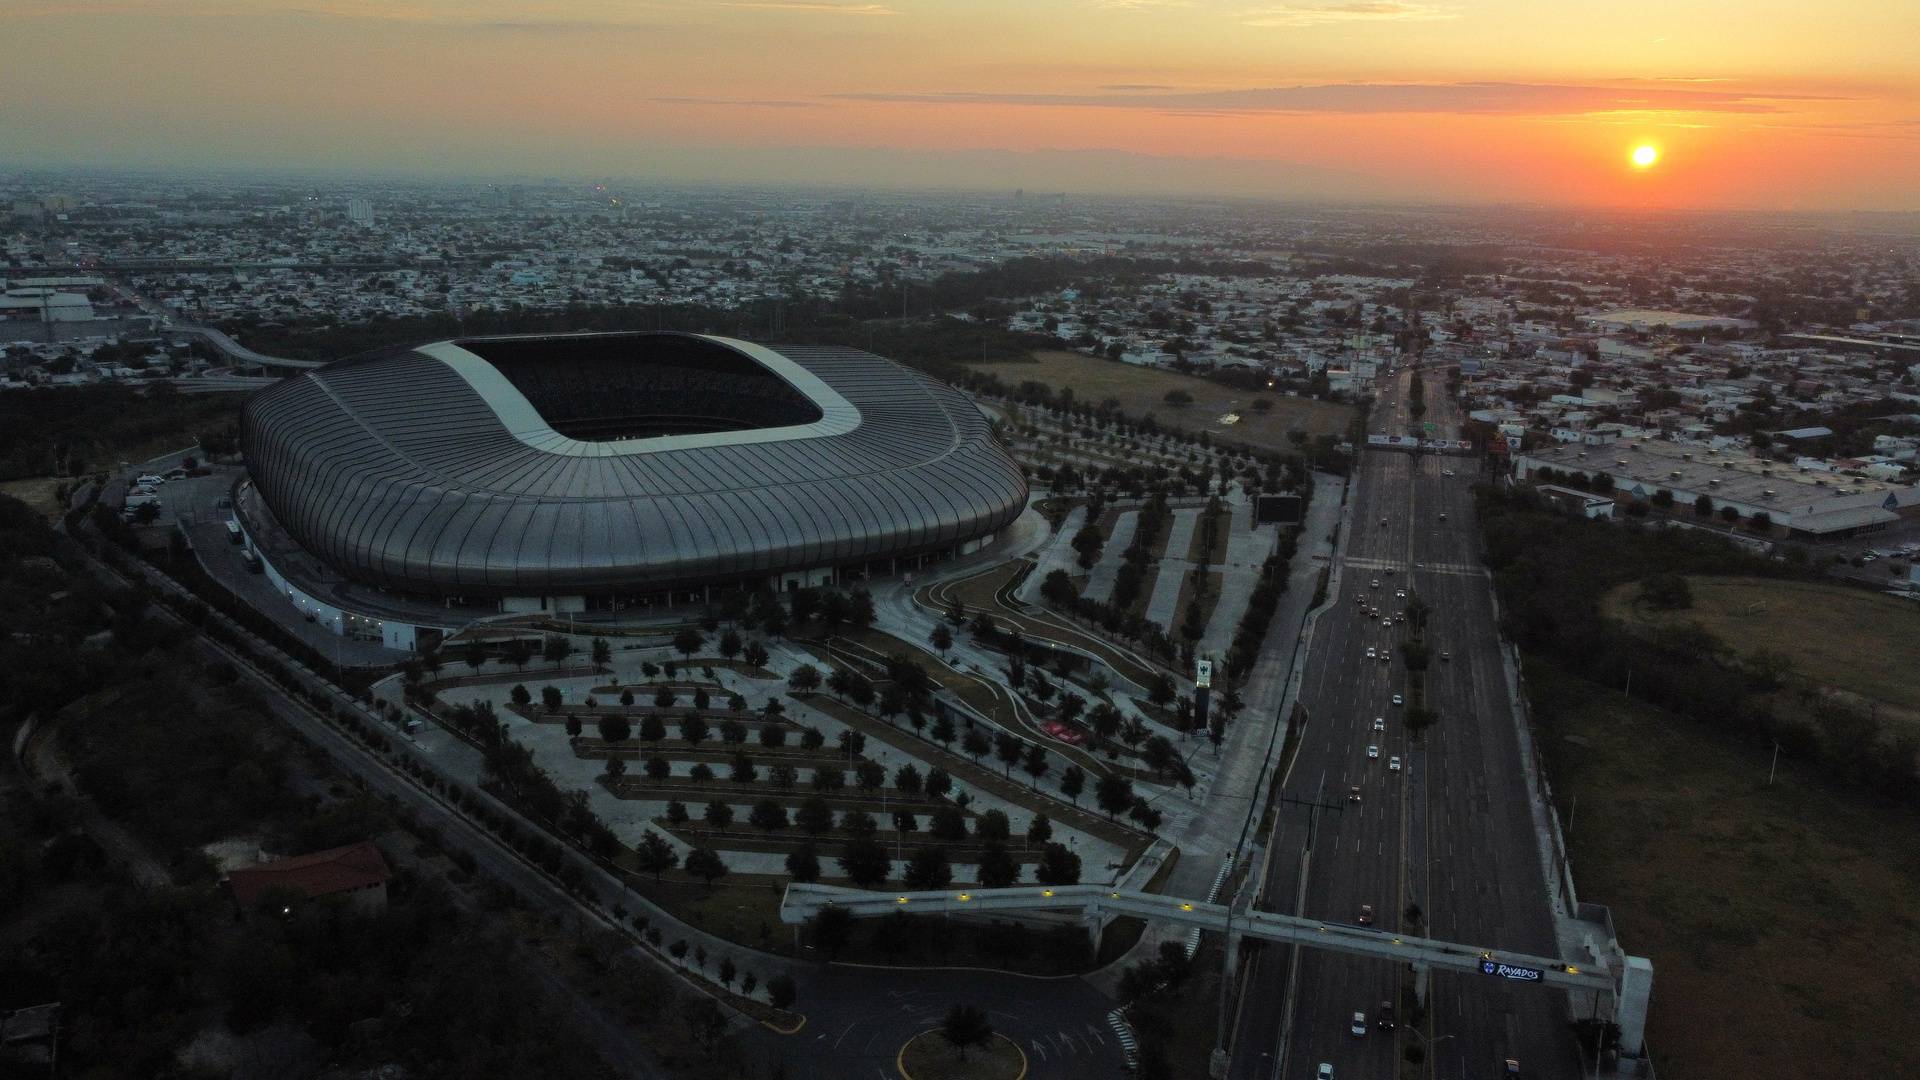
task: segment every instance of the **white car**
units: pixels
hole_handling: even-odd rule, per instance
[[[1384,731],[1384,717],[1377,717],[1373,719],[1372,730],[1377,731]]]
[[[1396,590],[1396,598],[1405,600],[1407,597],[1407,592],[1404,590]]]
[[[1350,1026],[1350,1033],[1357,1037],[1363,1037],[1369,1032],[1364,1012],[1357,1011],[1353,1014]]]
[[[1380,587],[1380,582],[1377,578],[1370,581],[1370,588],[1377,589]]]
[[[1451,469],[1445,469],[1442,474],[1444,477],[1451,478],[1456,475],[1455,471]]]
[[[1404,703],[1403,696],[1399,694],[1392,695],[1391,703],[1395,706],[1402,706]]]
[[[1327,1062],[1323,1062],[1319,1064],[1315,1076],[1317,1080],[1333,1080],[1334,1076],[1334,1068],[1332,1064]]]
[[[1389,758],[1388,767],[1390,771],[1401,771],[1401,759],[1397,756],[1393,756]]]
[[[1366,648],[1366,659],[1375,659],[1377,655],[1377,650],[1372,647]]]
[[[1394,623],[1394,619],[1390,616],[1382,619],[1381,624],[1384,627],[1391,627]]]
[[[1366,748],[1366,756],[1370,759],[1377,759],[1380,755],[1379,747],[1376,745],[1368,745]]]

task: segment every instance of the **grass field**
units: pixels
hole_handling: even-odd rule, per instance
[[[1563,813],[1578,799],[1568,840],[1575,883],[1583,899],[1610,905],[1627,951],[1652,958],[1656,974],[1648,1036],[1662,1075],[1704,1080],[1823,1075],[1887,1077],[1920,1075],[1920,1041],[1900,1017],[1920,995],[1920,976],[1904,961],[1920,947],[1920,813],[1876,805],[1783,757],[1775,784],[1768,788],[1769,753],[1686,720],[1599,690],[1536,661],[1527,666],[1537,699],[1556,703],[1540,712],[1541,740]]]
[[[995,375],[1011,386],[1030,379],[1057,389],[1070,388],[1078,400],[1095,403],[1111,398],[1119,401],[1121,410],[1136,418],[1152,413],[1161,424],[1186,430],[1210,432],[1213,436],[1267,451],[1288,451],[1296,448],[1287,436],[1290,430],[1303,430],[1309,435],[1344,434],[1353,410],[1343,405],[1275,395],[1259,395],[1226,387],[1195,376],[1107,360],[1063,350],[1035,351],[1032,363],[1000,363],[969,365],[976,370]],[[1183,407],[1169,406],[1163,398],[1174,389],[1191,393],[1194,403]],[[1251,406],[1257,396],[1273,402],[1272,410],[1262,414]],[[1241,419],[1231,426],[1219,423],[1220,416],[1236,412]]]
[[[55,496],[55,488],[61,482],[55,478],[41,477],[0,482],[0,492],[24,503],[35,512],[49,519],[59,516],[61,508]]]
[[[1659,613],[1634,603],[1637,586],[1623,586],[1607,598],[1605,611],[1630,626],[1646,628],[1669,623],[1695,622],[1741,656],[1768,650],[1791,657],[1796,674],[1812,682],[1883,703],[1912,723],[1920,723],[1920,603],[1854,588],[1816,583],[1735,577],[1690,577],[1693,608]]]
[[[963,1053],[946,1041],[939,1031],[929,1031],[913,1038],[903,1049],[899,1062],[901,1072],[910,1080],[1018,1080],[1026,1074],[1028,1063],[1022,1051],[1007,1037],[995,1033],[986,1045]]]

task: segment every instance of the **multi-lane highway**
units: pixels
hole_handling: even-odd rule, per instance
[[[1550,955],[1557,952],[1496,630],[1490,584],[1481,571],[1470,490],[1475,459],[1363,451],[1355,470],[1349,533],[1340,548],[1335,604],[1316,623],[1300,695],[1307,717],[1282,790],[1286,798],[1270,846],[1261,907],[1344,923],[1361,922],[1363,904],[1380,930],[1417,932],[1447,940]],[[1321,1062],[1331,1063],[1339,1079],[1397,1077],[1402,1043],[1430,1045],[1431,1076],[1446,1079],[1501,1076],[1511,1058],[1527,1076],[1575,1076],[1578,1070],[1559,995],[1539,987],[1478,976],[1435,976],[1427,1022],[1414,1031],[1379,1026],[1381,1003],[1400,1002],[1403,973],[1387,963],[1304,949],[1289,981],[1290,953],[1269,949],[1252,960],[1234,1046],[1234,1077],[1314,1077]],[[1427,374],[1427,414],[1416,421],[1407,410],[1412,371],[1382,380],[1371,426],[1374,433],[1415,434],[1423,421],[1436,424],[1438,438],[1453,438],[1460,418],[1437,373]],[[1430,607],[1426,635],[1433,656],[1424,685],[1438,722],[1415,741],[1403,723],[1411,678],[1397,648],[1410,632],[1400,615],[1414,596]],[[1367,1034],[1351,1033],[1355,1012],[1365,1013]],[[1420,924],[1408,919],[1410,905],[1420,908]]]

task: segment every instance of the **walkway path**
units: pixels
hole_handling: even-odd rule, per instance
[[[1048,574],[1055,570],[1063,570],[1070,575],[1077,573],[1077,553],[1070,541],[1086,523],[1086,508],[1078,505],[1065,516],[1060,527],[1039,553],[1036,567],[1021,584],[1016,594],[1021,601],[1028,603],[1041,603],[1040,588]]]
[[[1150,599],[1145,610],[1145,617],[1171,632],[1179,615],[1176,609],[1182,583],[1194,565],[1186,558],[1202,511],[1197,508],[1172,511],[1172,522],[1164,554],[1159,563],[1158,573]]]
[[[1199,653],[1220,656],[1226,653],[1250,595],[1258,580],[1261,566],[1274,549],[1277,537],[1277,524],[1252,528],[1253,508],[1245,502],[1229,506],[1231,515],[1228,531],[1228,549],[1225,562],[1216,567],[1223,574],[1219,596],[1198,647]]]
[[[1127,511],[1119,515],[1104,545],[1101,558],[1091,570],[1087,585],[1082,594],[1087,599],[1106,603],[1111,598],[1119,570],[1123,564],[1122,556],[1131,543],[1139,521],[1139,511]]]

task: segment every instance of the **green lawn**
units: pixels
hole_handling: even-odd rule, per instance
[[[1663,1074],[1700,1080],[1829,1075],[1872,1077],[1920,1076],[1920,1041],[1903,1019],[1920,995],[1920,978],[1906,959],[1920,949],[1920,813],[1875,803],[1786,758],[1773,785],[1767,786],[1770,748],[1745,743],[1566,676],[1537,659],[1528,665],[1541,723],[1541,741],[1564,816],[1577,798],[1568,844],[1575,881],[1583,899],[1610,905],[1627,950],[1652,958],[1656,972],[1649,1040]]]

